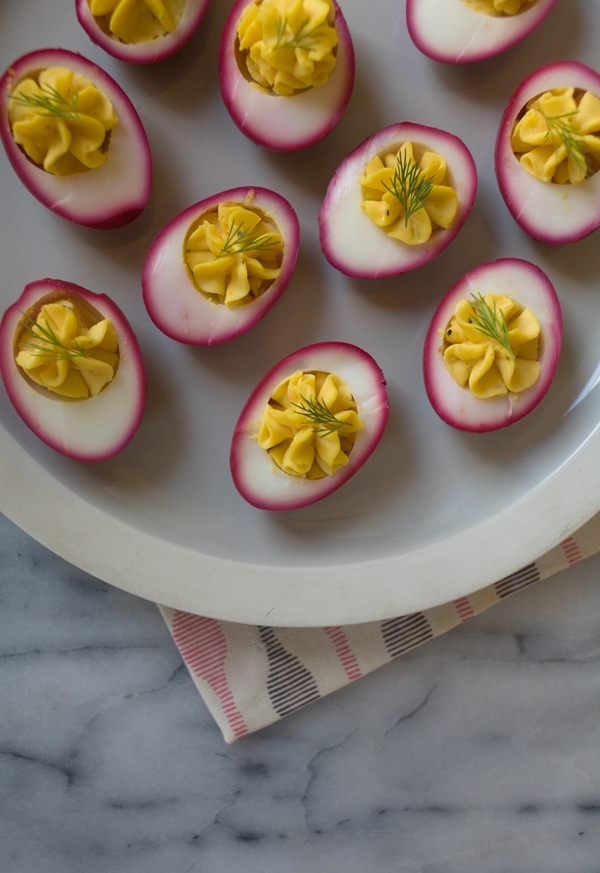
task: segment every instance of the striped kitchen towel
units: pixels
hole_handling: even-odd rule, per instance
[[[291,628],[247,625],[217,620],[159,606],[193,680],[228,743],[265,727],[352,682],[408,651],[476,616],[505,598],[597,552],[600,547],[600,513],[568,539],[519,571],[468,596],[419,612],[390,619],[343,627]]]

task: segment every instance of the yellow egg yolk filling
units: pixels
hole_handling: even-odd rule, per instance
[[[231,307],[250,303],[262,294],[280,274],[283,255],[284,241],[274,222],[257,209],[243,203],[220,203],[218,208],[204,215],[198,224],[192,226],[186,237],[184,245],[184,257],[187,267],[196,287],[210,300]]]
[[[428,241],[436,228],[449,229],[454,221],[458,208],[458,197],[455,191],[447,182],[447,165],[442,156],[405,141],[397,151],[374,156],[368,163],[359,179],[361,190],[361,208],[374,224],[381,228],[391,237],[409,245],[419,245]]]
[[[454,314],[445,330],[439,332],[443,340],[442,352],[445,365],[456,382],[462,387],[467,387],[476,397],[484,399],[520,392],[532,386],[540,376],[539,349],[541,327],[537,318],[532,312],[508,296],[490,294],[474,296],[472,300],[463,299],[457,304]]]
[[[257,0],[245,7],[237,26],[238,48],[241,62],[251,81],[266,90],[280,96],[288,96],[308,88],[321,86],[326,83],[336,63],[337,33],[334,25],[335,9],[332,0]]]
[[[581,91],[569,86],[546,91],[529,102],[516,122],[512,133],[511,146],[521,165],[529,174],[542,181],[560,184],[578,184],[593,175],[600,167],[600,99],[589,91]]]
[[[14,140],[34,163],[50,173],[60,176],[65,176],[99,167],[106,159],[110,133],[118,121],[110,100],[84,76],[63,67],[50,67],[20,81],[11,96],[9,107],[9,119]]]
[[[186,0],[88,0],[91,12],[100,28],[106,33],[115,37],[124,43],[133,44],[148,42],[166,35],[174,31],[181,18]]]
[[[83,400],[97,395],[114,378],[119,362],[118,341],[110,319],[102,319],[91,324],[89,317],[71,298],[58,300],[42,305],[35,318],[25,317],[23,324],[23,329],[16,343],[15,360],[26,376],[38,385],[65,400]]]
[[[333,475],[348,463],[357,434],[364,426],[358,415],[355,401],[349,388],[339,376],[328,372],[298,370],[279,384],[272,393],[264,413],[258,436],[259,446],[267,451],[276,466],[292,477],[307,479],[317,479]]]
[[[526,10],[535,5],[538,0],[462,0],[466,5],[473,9],[478,13],[495,17],[502,16],[511,16]]]

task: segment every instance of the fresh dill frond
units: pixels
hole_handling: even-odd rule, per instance
[[[310,19],[304,19],[301,23],[297,31],[293,32],[286,36],[286,32],[288,29],[288,20],[286,15],[284,18],[278,17],[276,21],[276,40],[274,46],[274,50],[286,48],[290,48],[308,50],[314,48],[318,41],[316,38],[318,32],[324,25],[320,24],[310,27]]]
[[[491,339],[496,341],[502,346],[513,361],[515,360],[515,354],[510,344],[507,321],[503,313],[498,311],[494,300],[493,307],[489,305],[480,292],[478,295],[473,294],[471,304],[474,314],[469,319],[469,323],[473,324],[480,332]]]
[[[226,255],[239,254],[245,253],[251,251],[258,251],[271,249],[279,245],[279,237],[271,233],[254,233],[252,228],[245,228],[243,222],[232,222],[228,230],[225,240],[221,249],[216,256],[217,259]]]
[[[90,352],[77,346],[72,347],[65,345],[48,322],[42,323],[33,319],[25,314],[23,319],[26,326],[24,335],[31,337],[31,341],[20,341],[23,348],[34,350],[37,356],[52,361],[68,360],[77,357],[87,357]]]
[[[397,198],[404,211],[405,226],[408,226],[409,219],[416,212],[423,207],[432,190],[434,182],[433,176],[426,176],[424,172],[404,150],[400,149],[398,153],[396,165],[390,185],[384,184],[387,190]]]
[[[302,397],[300,402],[291,404],[300,414],[306,417],[309,421],[313,423],[313,430],[323,436],[327,436],[340,430],[346,423],[338,419],[325,402],[315,396],[313,397]]]
[[[570,119],[577,115],[578,110],[555,116],[548,116],[543,111],[539,110],[542,117],[548,128],[547,138],[551,140],[556,152],[557,148],[557,140],[564,145],[568,158],[572,160],[576,167],[587,176],[589,172],[588,162],[585,154],[583,137],[576,128]]]
[[[18,92],[11,94],[11,99],[18,105],[36,108],[41,110],[40,115],[60,117],[71,120],[81,125],[81,117],[78,111],[78,101],[79,93],[74,93],[68,98],[51,85],[39,85],[40,93],[34,94],[25,94]]]

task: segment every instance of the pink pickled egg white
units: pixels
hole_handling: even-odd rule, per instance
[[[247,186],[228,190],[214,195],[189,207],[169,222],[153,241],[147,254],[142,271],[142,285],[143,299],[150,317],[158,328],[174,340],[192,345],[206,346],[228,341],[248,331],[263,318],[281,296],[289,283],[295,267],[299,249],[300,227],[297,214],[287,200],[275,192],[261,187]],[[256,207],[275,223],[284,241],[284,250],[280,273],[267,290],[253,301],[245,305],[230,307],[210,300],[200,292],[193,282],[184,260],[184,243],[189,228],[204,214],[215,209],[223,202],[247,203],[251,207]]]
[[[152,161],[149,143],[139,115],[123,90],[105,71],[81,55],[64,49],[42,49],[22,56],[7,69],[0,80],[0,137],[9,160],[18,176],[30,193],[57,215],[79,224],[100,229],[119,227],[131,222],[144,210],[150,195],[152,183]],[[19,82],[30,74],[54,66],[66,67],[86,77],[110,98],[119,121],[112,131],[106,161],[97,168],[68,176],[56,176],[31,162],[13,139],[8,116],[8,111],[11,93]]]
[[[174,30],[162,37],[138,43],[124,43],[118,38],[102,29],[92,14],[90,8],[89,0],[75,0],[76,15],[81,25],[91,40],[110,55],[122,61],[140,64],[151,64],[171,56],[186,44],[198,29],[208,10],[211,0],[186,0],[181,17]]]
[[[408,32],[415,45],[422,53],[439,62],[458,64],[478,61],[497,55],[523,40],[537,28],[547,16],[557,0],[538,0],[522,12],[512,15],[492,16],[481,14],[461,0],[406,0],[406,18]]]
[[[477,189],[477,172],[474,160],[465,144],[453,134],[434,128],[408,122],[402,122],[384,128],[368,138],[342,161],[329,184],[318,215],[320,244],[326,259],[342,273],[358,278],[377,278],[397,275],[414,269],[430,261],[451,243],[462,228],[473,206]],[[397,151],[406,140],[440,154],[447,162],[447,183],[453,187],[458,196],[458,212],[450,229],[436,228],[428,241],[420,245],[410,246],[388,236],[384,229],[377,227],[361,209],[361,191],[359,179],[371,157]]]
[[[50,279],[43,279],[28,284],[17,301],[7,309],[0,323],[0,374],[10,400],[21,419],[46,445],[71,458],[83,461],[99,461],[119,453],[131,441],[141,422],[146,400],[146,376],[140,348],[128,320],[118,306],[105,295],[92,292],[73,283]],[[113,380],[97,395],[81,401],[67,401],[44,393],[24,377],[14,358],[15,337],[20,328],[24,314],[38,310],[39,301],[49,296],[53,299],[74,298],[83,299],[103,316],[109,318],[116,332],[119,346],[119,364]]]
[[[600,226],[600,172],[579,183],[565,185],[541,181],[523,170],[511,147],[511,137],[515,121],[527,102],[548,90],[567,87],[589,91],[600,98],[600,73],[576,61],[561,61],[544,66],[527,77],[512,95],[501,119],[495,147],[495,169],[500,192],[511,214],[525,232],[534,238],[553,245],[574,242],[589,235]]]
[[[241,132],[257,144],[273,150],[285,152],[303,149],[317,142],[332,130],[344,113],[352,93],[355,74],[355,59],[351,35],[341,10],[335,2],[335,25],[339,39],[336,64],[326,84],[297,93],[289,97],[270,94],[251,83],[240,69],[236,55],[237,25],[243,10],[253,0],[237,0],[230,11],[222,34],[219,57],[220,84],[223,101],[232,119]]]
[[[562,318],[560,304],[552,283],[541,269],[528,261],[514,258],[504,258],[478,266],[463,276],[448,292],[435,312],[426,336],[423,360],[425,389],[430,402],[437,414],[448,424],[460,430],[481,433],[496,430],[516,422],[532,411],[547,393],[557,369],[562,341]],[[521,393],[486,399],[476,398],[468,388],[459,386],[451,376],[444,363],[442,355],[443,333],[447,327],[458,303],[479,294],[506,294],[534,313],[541,325],[539,356],[541,367],[540,377],[534,385]]]
[[[351,478],[373,453],[383,434],[388,418],[389,408],[385,377],[374,359],[365,351],[351,344],[340,342],[324,342],[308,346],[293,352],[271,369],[255,388],[243,409],[234,430],[230,453],[231,474],[236,488],[244,499],[257,508],[268,510],[290,510],[310,505],[333,493]],[[349,456],[349,463],[334,474],[318,480],[301,479],[288,475],[276,467],[266,451],[259,446],[256,438],[271,392],[278,384],[298,370],[316,370],[336,374],[346,383],[353,394],[364,429],[357,433],[356,441]]]

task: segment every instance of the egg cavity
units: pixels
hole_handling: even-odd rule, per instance
[[[9,103],[9,120],[14,141],[36,165],[57,176],[65,176],[97,168],[105,162],[110,142],[110,133],[118,121],[111,100],[86,77],[65,67],[51,67],[32,74],[21,80],[12,92]]]
[[[16,342],[15,362],[25,376],[47,391],[64,399],[80,400],[95,396],[111,382],[117,370],[119,359],[117,335],[110,321],[83,304],[81,298],[70,297],[40,302],[38,312],[24,316],[21,330]]]
[[[91,13],[97,25],[103,32],[128,44],[142,43],[161,38],[175,30],[181,18],[186,0],[153,0],[149,3],[142,0],[88,0]]]
[[[298,370],[275,387],[266,406],[257,438],[259,446],[267,452],[278,468],[288,475],[314,480],[333,475],[348,463],[357,434],[364,426],[356,412],[356,403],[349,388],[343,380],[335,374],[319,371],[315,372]]]
[[[382,156],[377,155],[370,160],[359,179],[362,199],[360,207],[376,226],[380,227],[391,237],[407,245],[419,245],[429,240],[436,227],[449,228],[455,220],[458,208],[458,198],[451,186],[446,184],[446,163],[440,155],[419,148],[420,154],[416,154],[413,144],[407,140],[396,153],[390,151]]]
[[[268,91],[278,95],[289,96],[308,88],[319,87],[326,83],[336,63],[337,33],[334,25],[335,9],[331,0],[259,0],[248,4],[241,14],[236,32],[237,40],[237,50],[242,71],[250,80]]]
[[[511,139],[512,148],[522,167],[532,176],[544,182],[552,182],[558,184],[577,184],[595,174],[600,166],[600,99],[589,91],[577,91],[572,86],[546,91],[528,103],[515,123]]]
[[[443,341],[441,351],[446,367],[456,383],[462,387],[467,387],[472,394],[482,399],[510,394],[517,394],[535,384],[540,374],[538,355],[541,327],[535,314],[507,295],[479,293],[459,302],[449,323],[445,330],[439,330]]]
[[[283,240],[275,224],[257,209],[242,203],[220,203],[217,208],[204,215],[190,226],[184,242],[184,255],[187,266],[198,290],[212,301],[228,306],[245,305],[260,297],[280,274],[283,254]]]

